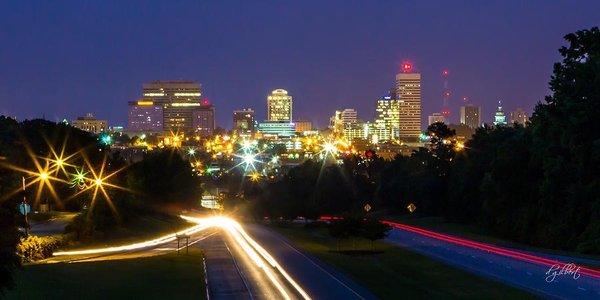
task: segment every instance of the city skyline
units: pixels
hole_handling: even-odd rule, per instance
[[[552,66],[559,56],[554,46],[564,44],[562,37],[568,32],[598,24],[588,4],[564,9],[566,5],[548,4],[540,12],[535,2],[497,5],[477,4],[469,6],[414,4],[389,4],[365,7],[330,2],[318,8],[326,13],[316,15],[312,24],[305,20],[311,6],[306,4],[244,5],[239,16],[230,15],[228,3],[206,4],[184,2],[173,4],[150,4],[118,8],[112,3],[94,4],[50,5],[48,15],[38,15],[32,5],[24,3],[3,4],[3,11],[10,12],[3,18],[6,44],[15,45],[0,52],[0,59],[11,73],[0,70],[0,112],[22,119],[42,117],[56,121],[75,118],[90,112],[114,125],[127,125],[127,102],[139,99],[139,84],[156,80],[190,79],[200,82],[207,97],[217,108],[217,126],[231,128],[231,111],[240,107],[255,108],[258,120],[265,119],[264,94],[276,88],[284,88],[295,96],[294,111],[298,119],[310,119],[316,127],[325,127],[332,112],[342,107],[355,107],[361,119],[373,119],[373,100],[386,93],[403,60],[411,60],[422,77],[422,123],[426,125],[428,116],[441,110],[443,85],[440,71],[450,70],[449,84],[452,91],[450,123],[458,123],[458,112],[464,96],[474,105],[483,107],[482,120],[491,123],[496,101],[502,100],[507,112],[522,106],[529,115],[535,104],[548,94],[547,83]],[[144,20],[159,13],[178,32]],[[364,22],[342,26],[335,21],[359,16]],[[55,21],[52,11],[62,10],[67,16]],[[182,17],[169,17],[171,10],[183,13]],[[275,37],[283,42],[266,48]],[[241,39],[245,47],[227,41]],[[222,17],[216,20],[209,10]],[[536,20],[536,26],[528,26],[532,19]],[[455,50],[453,56],[448,55],[449,48]],[[180,40],[181,46],[169,47]],[[40,68],[40,64],[48,62],[48,67]],[[158,33],[164,38],[158,40],[154,38]],[[74,13],[83,10],[81,17]],[[118,14],[118,9],[129,13]]]

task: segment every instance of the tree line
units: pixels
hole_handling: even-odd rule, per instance
[[[429,145],[414,152],[409,156],[397,156],[393,161],[385,161],[375,155],[368,158],[356,156],[345,157],[342,165],[311,161],[306,161],[275,182],[263,182],[246,190],[246,196],[252,199],[252,211],[256,217],[289,218],[301,217],[314,218],[324,214],[340,214],[359,211],[367,203],[390,214],[406,213],[406,207],[411,203],[416,204],[418,215],[443,217],[449,221],[480,226],[503,238],[538,246],[600,254],[600,121],[600,30],[596,27],[564,36],[568,45],[559,49],[563,61],[555,63],[549,86],[552,93],[536,106],[528,125],[485,126],[477,129],[474,135],[461,148],[453,138],[455,132],[442,123],[434,123],[426,130],[431,139]]]

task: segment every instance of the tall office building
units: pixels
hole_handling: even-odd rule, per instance
[[[496,125],[506,125],[507,123],[505,114],[502,107],[501,100],[500,102],[499,100],[497,109],[494,115],[494,120],[493,124]]]
[[[357,116],[358,118],[357,112],[355,109],[347,108],[343,110],[342,110],[340,114],[342,124],[345,126],[349,124],[352,124],[357,122]]]
[[[163,107],[163,129],[166,133],[170,131],[175,132],[193,133],[195,131],[194,124],[194,111],[202,106],[201,99],[201,85],[193,81],[156,81],[143,85],[143,96],[145,100],[150,101],[155,105],[159,105]],[[202,110],[206,111],[206,106]]]
[[[466,125],[471,128],[476,128],[482,125],[481,116],[481,108],[482,107],[478,106],[466,105],[468,106],[461,106],[460,111],[460,123]]]
[[[516,111],[510,113],[509,118],[511,124],[516,123],[523,125],[526,125],[528,120],[528,117],[524,110],[521,108],[517,108]]]
[[[372,133],[377,136],[377,141],[385,141],[398,139],[400,135],[400,106],[401,100],[393,99],[391,95],[388,95],[381,98],[376,101],[376,115]]]
[[[428,116],[428,125],[430,125],[434,123],[439,122],[443,123],[445,122],[445,118],[443,114],[439,113],[433,113],[432,115]]]
[[[85,115],[87,116],[79,117],[72,122],[72,126],[79,129],[97,134],[105,131],[108,129],[107,124],[107,120],[100,120],[96,118],[90,113]]]
[[[293,101],[291,95],[289,95],[287,91],[283,89],[277,89],[272,91],[270,95],[268,95],[267,100],[267,120],[277,122],[292,122]]]
[[[399,134],[400,138],[418,139],[421,133],[421,77],[420,73],[413,72],[412,65],[408,63],[404,63],[402,66],[402,72],[396,75],[396,96],[398,101],[399,117]]]
[[[255,113],[253,109],[247,108],[248,109],[234,110],[233,113],[233,130],[239,133],[251,133],[255,131],[255,125],[256,127],[255,118]]]
[[[207,100],[203,100],[200,106],[193,109],[192,112],[192,123],[193,133],[201,137],[208,137],[212,136],[215,128],[215,113],[214,106]]]
[[[144,99],[139,99],[141,100],[128,102],[129,106],[127,131],[138,133],[158,133],[163,131],[163,106],[159,104],[155,104],[152,100]]]

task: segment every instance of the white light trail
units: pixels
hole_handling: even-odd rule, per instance
[[[151,240],[119,246],[83,250],[61,251],[52,254],[56,256],[77,255],[102,254],[144,249],[158,246],[176,240],[178,235],[189,235],[200,232],[209,228],[217,227],[226,230],[233,238],[246,254],[265,274],[285,299],[292,299],[282,284],[277,278],[270,267],[264,263],[265,261],[282,275],[285,280],[305,299],[311,299],[301,286],[294,280],[268,252],[253,239],[249,236],[239,223],[232,219],[225,217],[195,218],[197,217],[181,216],[180,217],[190,222],[198,224],[187,229],[183,230]]]

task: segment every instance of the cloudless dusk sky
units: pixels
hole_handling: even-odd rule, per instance
[[[266,116],[266,96],[273,89],[284,88],[294,96],[294,116],[325,126],[335,109],[356,108],[361,119],[372,120],[374,113],[374,101],[392,86],[400,64],[404,59],[412,61],[422,76],[423,121],[426,126],[427,115],[440,111],[442,87],[441,70],[450,69],[452,122],[457,122],[462,97],[467,96],[472,104],[484,106],[484,121],[489,121],[499,99],[508,112],[522,106],[530,114],[534,105],[549,93],[547,84],[552,71],[552,64],[560,59],[557,49],[564,44],[563,35],[574,31],[600,25],[600,1],[274,1],[14,1],[0,2],[0,112],[20,119],[42,117],[52,120],[71,119],[90,112],[114,125],[127,125],[127,102],[141,98],[141,83],[157,80],[187,79],[201,82],[205,96],[216,105],[217,125],[230,129],[232,110],[245,107],[255,108],[259,121]]]

